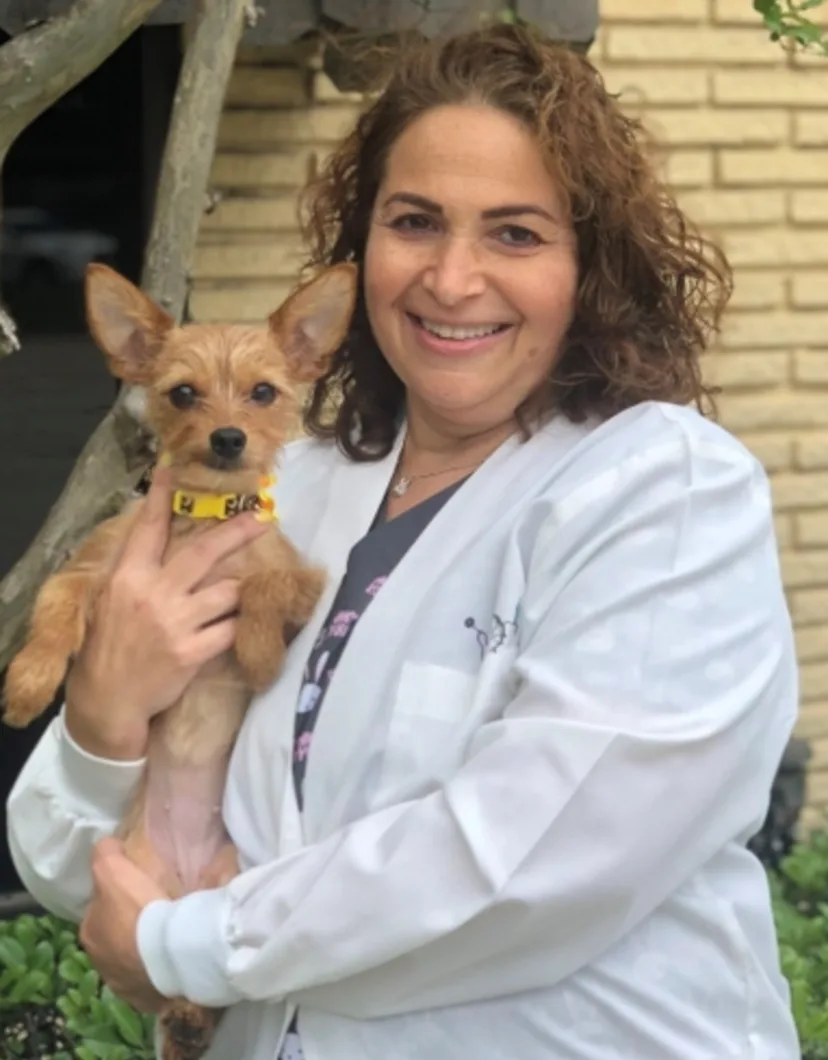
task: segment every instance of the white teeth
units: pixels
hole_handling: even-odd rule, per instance
[[[446,325],[429,322],[421,318],[420,322],[426,330],[440,338],[458,340],[481,338],[492,334],[500,330],[501,326],[497,324],[474,327],[453,327]]]

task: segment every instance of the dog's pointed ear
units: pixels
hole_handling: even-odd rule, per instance
[[[112,374],[129,383],[144,385],[151,380],[154,359],[166,335],[175,325],[174,319],[157,305],[137,287],[113,269],[98,263],[87,265],[85,276],[85,291],[87,322],[93,338],[107,358]]]
[[[312,382],[325,373],[332,356],[345,338],[355,306],[358,270],[355,264],[343,263],[328,268],[293,293],[280,308],[273,313],[269,320],[270,327],[287,362],[288,368],[294,380],[301,383]]]

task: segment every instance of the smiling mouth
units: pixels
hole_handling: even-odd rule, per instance
[[[428,333],[439,339],[453,341],[464,341],[484,339],[507,330],[513,326],[507,323],[501,323],[474,325],[449,325],[428,320],[412,313],[408,313],[409,318],[419,327]]]

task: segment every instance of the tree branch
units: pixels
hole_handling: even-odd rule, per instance
[[[247,0],[198,0],[173,107],[142,278],[143,289],[179,320],[182,316],[226,90],[243,27]],[[45,578],[61,564],[67,555],[102,520],[119,509],[133,486],[141,460],[146,457],[143,434],[129,407],[133,393],[126,387],[84,447],[62,493],[29,549],[0,585],[0,670],[4,669],[20,645],[34,597]],[[118,0],[103,0],[114,5]]]
[[[50,106],[94,70],[126,40],[145,20],[161,0],[77,0],[69,11],[15,37],[0,48],[0,166],[16,137]]]
[[[161,0],[78,0],[69,11],[15,37],[0,48],[0,167],[17,136],[56,101],[95,69],[126,40]],[[16,352],[20,346],[14,321],[0,306],[0,358]]]
[[[208,196],[207,192],[225,94],[244,25],[244,17],[249,0],[200,0],[193,20],[172,112],[158,188],[152,229],[149,238],[142,278],[144,291],[180,320],[185,306],[191,269],[201,222]]]
[[[15,322],[7,310],[0,304],[0,358],[7,356],[19,350],[20,346],[20,342],[17,333],[17,328]]]

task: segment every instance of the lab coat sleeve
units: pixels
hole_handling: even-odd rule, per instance
[[[127,762],[103,759],[87,753],[66,732],[62,712],[46,729],[15,782],[7,802],[7,828],[10,853],[19,877],[30,894],[46,909],[69,920],[80,921],[92,892],[90,865],[92,848],[98,840],[113,833],[125,812],[138,785],[143,768],[143,760]]]
[[[139,920],[138,944],[149,974],[161,992],[218,1006],[245,999],[283,999],[359,1019],[483,999],[555,984],[596,959],[652,912],[727,843],[746,841],[764,821],[771,784],[796,716],[797,678],[791,626],[781,586],[767,480],[761,468],[740,446],[714,439],[673,437],[598,477],[549,510],[529,556],[521,612],[516,694],[501,716],[479,728],[460,769],[438,792],[358,820],[314,846],[243,873],[226,887],[147,907]]]

